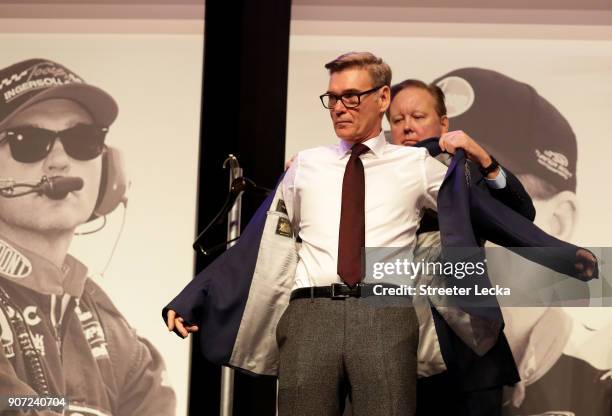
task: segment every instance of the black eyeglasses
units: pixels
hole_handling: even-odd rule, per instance
[[[346,108],[355,108],[359,106],[361,102],[361,97],[364,95],[369,94],[383,87],[385,85],[380,85],[366,91],[360,92],[350,92],[340,95],[340,96],[330,93],[323,94],[319,97],[323,105],[327,109],[333,109],[340,99]]]
[[[5,136],[0,140],[0,144],[7,141],[13,158],[17,161],[23,163],[34,163],[45,159],[51,151],[57,138],[61,141],[68,156],[80,161],[85,161],[93,159],[103,153],[105,147],[104,140],[109,128],[85,124],[78,124],[70,128],[60,131],[54,131],[32,126],[15,127],[5,131]]]

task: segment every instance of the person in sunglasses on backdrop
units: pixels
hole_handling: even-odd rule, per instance
[[[121,167],[117,162],[116,150],[104,144],[105,137],[118,112],[117,104],[111,96],[99,88],[87,84],[77,75],[62,65],[48,60],[30,59],[0,70],[0,398],[0,413],[17,409],[5,398],[19,396],[65,396],[68,415],[174,415],[175,392],[167,385],[163,360],[154,347],[137,335],[101,288],[88,278],[86,266],[67,253],[77,226],[113,211],[123,197],[108,190],[116,187]],[[62,414],[62,409],[37,409],[43,414]],[[22,404],[21,410],[34,410]],[[59,399],[50,404],[65,404]]]

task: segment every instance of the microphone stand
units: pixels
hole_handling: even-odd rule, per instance
[[[258,186],[251,180],[243,176],[243,171],[234,155],[230,154],[224,162],[222,167],[226,168],[229,167],[229,193],[221,209],[213,219],[203,230],[197,237],[193,244],[194,249],[204,255],[208,255],[224,248],[228,249],[237,243],[240,235],[241,221],[241,210],[242,194],[248,190],[255,190],[263,192],[267,194],[273,191],[269,189]],[[234,370],[228,367],[222,365],[221,384],[220,407],[220,416],[232,416],[233,410],[234,376]],[[202,244],[203,237],[211,227],[219,222],[226,213],[227,215],[227,238],[225,242],[205,249]]]
[[[241,190],[237,191],[233,188],[237,179],[242,177],[243,171],[234,155],[230,154],[223,164],[224,169],[229,165],[229,181],[230,193],[233,191],[237,195],[227,215],[227,248],[233,246],[240,234],[241,206],[242,201],[241,196],[246,186]],[[234,370],[226,366],[222,366],[221,383],[220,412],[220,416],[232,416],[233,412],[234,374]]]

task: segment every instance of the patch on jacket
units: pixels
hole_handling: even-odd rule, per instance
[[[97,360],[103,358],[108,358],[109,356],[105,334],[101,325],[92,312],[86,309],[85,306],[78,303],[75,310],[81,324],[83,331],[91,350],[93,357]]]
[[[276,228],[276,234],[291,238],[292,238],[293,233],[292,232],[292,227],[290,221],[282,217],[281,216],[278,220]]]
[[[29,276],[32,270],[32,265],[29,259],[8,243],[0,239],[0,272],[6,276],[14,278],[23,278]]]
[[[288,214],[284,200],[280,199],[278,199],[277,204],[276,211],[279,212],[286,214]]]

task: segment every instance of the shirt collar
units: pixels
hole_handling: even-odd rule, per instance
[[[381,129],[380,133],[376,136],[368,139],[363,142],[372,152],[377,158],[382,157],[384,149],[387,143],[385,135],[383,130]],[[341,139],[338,148],[338,157],[341,159],[347,155],[350,151],[353,145],[353,142],[346,141]]]
[[[517,358],[517,366],[521,380],[516,383],[511,391],[510,401],[515,408],[521,407],[526,396],[526,387],[534,383],[550,370],[561,356],[570,336],[572,320],[565,312],[557,308],[551,307],[543,315],[533,328],[528,340],[523,356]]]
[[[519,358],[518,366],[521,378],[528,385],[534,382],[540,378],[548,371],[561,355],[570,335],[572,324],[572,320],[564,311],[551,307],[546,311],[533,328],[523,357]],[[556,328],[552,332],[551,328]]]

